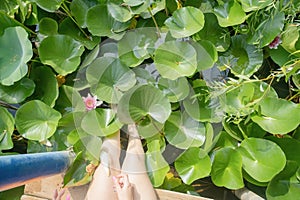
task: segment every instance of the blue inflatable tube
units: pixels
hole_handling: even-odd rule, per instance
[[[6,190],[12,188],[22,185],[29,181],[61,173],[65,171],[70,165],[74,158],[73,154],[69,151],[59,151],[57,152],[36,153],[32,154],[24,154],[4,156],[0,156],[0,191]]]

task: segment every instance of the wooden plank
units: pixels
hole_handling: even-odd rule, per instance
[[[24,194],[21,200],[37,200],[52,199],[55,189],[57,189],[61,188],[63,179],[63,175],[56,175],[54,176],[34,181],[25,185]],[[159,189],[154,190],[156,191],[159,200],[175,200],[173,199],[180,200],[212,200],[212,199],[190,195],[172,191]],[[72,187],[67,189],[62,199],[66,199],[66,195],[70,195],[71,196],[71,200],[84,200],[89,185],[82,185],[84,186]],[[34,199],[35,196],[38,199]]]
[[[159,200],[175,200],[173,199],[180,200],[212,200],[212,199],[201,197],[199,197],[191,195],[181,193],[167,190],[157,189],[156,188],[156,192],[159,198]]]
[[[47,198],[43,198],[26,195],[23,195],[20,200],[50,200]]]

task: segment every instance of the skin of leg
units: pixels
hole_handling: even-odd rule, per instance
[[[101,199],[110,200],[117,200],[117,195],[113,188],[114,183],[112,177],[120,174],[120,165],[119,161],[120,153],[120,131],[112,135],[105,138],[101,147],[101,153],[100,157],[108,159],[102,159],[101,163],[96,170],[94,174],[93,179],[90,185],[86,196],[86,200],[97,200]]]
[[[133,185],[134,200],[157,200],[157,197],[153,187],[147,173],[145,162],[145,154],[135,125],[128,125],[129,142],[128,143],[126,155],[122,167],[122,172],[128,174],[129,182]]]

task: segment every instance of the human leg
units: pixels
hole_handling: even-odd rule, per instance
[[[157,198],[153,187],[148,176],[145,163],[145,155],[140,138],[135,125],[131,124],[132,125],[128,125],[128,130],[129,138],[126,155],[122,167],[122,173],[128,173],[129,182],[133,185],[134,200],[156,200]]]
[[[89,187],[86,197],[87,200],[97,200],[101,199],[110,200],[116,200],[117,196],[113,189],[113,185],[114,185],[112,177],[117,176],[120,172],[120,165],[119,161],[120,153],[120,131],[112,135],[105,138],[101,147],[101,153],[100,158],[101,162],[94,174],[93,179]]]

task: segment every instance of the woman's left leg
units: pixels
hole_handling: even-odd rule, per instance
[[[101,162],[94,174],[93,179],[90,185],[86,196],[86,200],[97,200],[101,199],[110,200],[116,200],[118,195],[114,192],[113,185],[114,185],[112,177],[120,174],[120,165],[119,161],[120,153],[120,131],[112,135],[105,138],[102,145],[101,149],[100,158]]]

